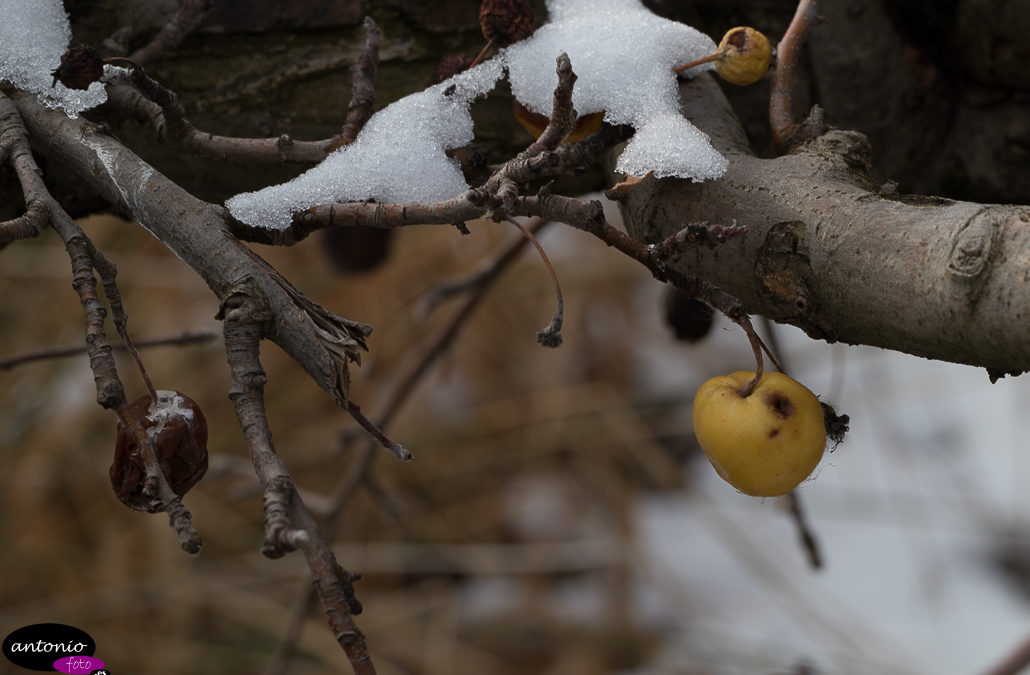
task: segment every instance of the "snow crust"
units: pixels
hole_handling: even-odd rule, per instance
[[[696,180],[716,179],[726,171],[726,161],[711,145],[705,136],[680,115],[677,80],[672,68],[716,51],[715,41],[692,27],[656,16],[636,0],[552,0],[547,4],[552,21],[539,29],[528,39],[510,46],[504,55],[514,96],[529,109],[545,115],[550,113],[554,87],[558,83],[553,64],[560,53],[567,52],[577,79],[572,100],[579,115],[604,111],[606,122],[632,125],[637,131],[617,163],[615,171],[641,176],[653,170],[656,177],[676,176]],[[710,63],[690,70],[692,75],[715,67]]]
[[[469,103],[490,91],[506,71],[515,97],[531,110],[549,115],[557,80],[555,61],[562,52],[568,53],[576,76],[573,103],[579,115],[604,111],[607,122],[632,125],[636,130],[615,167],[618,172],[642,176],[652,171],[657,178],[673,176],[700,181],[723,175],[728,164],[703,134],[680,114],[675,66],[715,52],[715,41],[691,27],[655,16],[637,0],[548,0],[550,21],[525,40],[508,47],[491,60],[418,93],[405,97],[373,115],[354,143],[338,149],[317,166],[292,181],[253,192],[238,194],[225,203],[234,217],[253,226],[282,230],[290,225],[292,213],[320,204],[371,199],[382,202],[435,201],[456,197],[469,188],[456,161],[447,157],[445,151],[465,145],[474,138]],[[691,70],[690,76],[715,67],[707,63]]]
[[[73,119],[81,112],[104,102],[107,96],[104,86],[96,81],[85,91],[69,89],[59,82],[51,89],[53,79],[51,73],[60,63],[60,56],[68,49],[71,38],[70,24],[61,0],[0,0],[0,80],[7,81],[24,90],[35,93],[42,104],[50,108],[61,108]]]
[[[427,89],[400,99],[372,116],[354,142],[331,153],[323,162],[289,182],[233,197],[225,203],[234,217],[243,222],[272,229],[283,229],[289,226],[292,213],[317,205],[343,201],[373,199],[383,202],[434,201],[452,198],[468,189],[458,162],[445,154],[445,150],[464,146],[473,139],[473,124],[469,109],[470,102],[493,89],[503,71],[502,62],[493,59]]]

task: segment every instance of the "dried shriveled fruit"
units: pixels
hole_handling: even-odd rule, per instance
[[[175,494],[181,497],[203,477],[208,467],[206,420],[199,406],[189,397],[174,391],[158,390],[158,399],[155,403],[149,395],[136,400],[119,412],[125,423],[119,422],[118,426],[114,460],[109,473],[113,489],[120,500],[132,509],[153,513],[163,509],[158,497],[144,494],[147,473],[146,459],[132,428],[144,433],[155,449],[159,468]]]
[[[442,60],[437,70],[437,75],[438,81],[443,81],[470,68],[475,63],[475,57],[463,53],[449,56]]]
[[[79,45],[67,50],[61,57],[60,65],[51,73],[53,77],[52,87],[59,81],[68,89],[85,90],[94,82],[99,80],[103,72],[103,60],[98,51],[88,45]]]
[[[494,47],[504,47],[524,39],[534,32],[534,17],[532,8],[526,0],[484,0],[480,6],[479,21],[484,36]]]

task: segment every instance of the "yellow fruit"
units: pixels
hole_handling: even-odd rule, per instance
[[[737,27],[730,30],[724,35],[717,51],[719,57],[716,61],[716,71],[725,81],[738,85],[749,85],[761,79],[769,68],[771,57],[771,46],[765,35],[751,27]]]
[[[717,472],[723,479],[745,494],[763,497],[779,496],[791,491],[811,474],[821,459],[826,443],[826,434],[822,406],[814,395],[800,383],[779,372],[765,372],[749,397],[743,397],[740,390],[755,376],[754,372],[740,371],[725,376],[713,377],[701,386],[694,399],[693,421],[695,434],[702,449]]]
[[[517,121],[535,138],[539,138],[549,122],[549,118],[545,116],[531,111],[518,101],[514,99],[514,111]],[[573,143],[583,139],[595,133],[602,125],[604,118],[604,112],[595,112],[577,118],[573,129],[562,143]]]

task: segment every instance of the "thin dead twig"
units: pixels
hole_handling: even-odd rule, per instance
[[[78,345],[74,346],[59,347],[37,350],[5,358],[0,360],[0,370],[8,370],[18,366],[39,361],[81,355],[87,351],[87,347]],[[199,332],[195,333],[185,332],[179,335],[139,341],[135,341],[135,346],[140,349],[164,346],[185,346],[209,343],[218,336],[212,332]],[[126,349],[125,345],[113,345],[112,348],[117,351]]]
[[[275,138],[241,138],[210,134],[197,129],[188,120],[174,93],[147,75],[141,65],[131,58],[113,57],[105,60],[105,82],[130,86],[136,96],[112,93],[111,97],[118,105],[150,121],[157,131],[159,140],[175,148],[198,156],[245,162],[288,162],[315,163],[322,161],[331,151],[352,141],[371,115],[374,101],[373,80],[378,62],[379,30],[371,18],[365,18],[366,44],[358,63],[352,70],[353,94],[346,121],[340,134],[332,138],[315,141],[298,141],[285,134]]]
[[[198,26],[206,13],[214,5],[214,0],[182,0],[179,9],[154,37],[151,41],[131,54],[128,58],[137,63],[142,64],[175,47],[191,32]]]

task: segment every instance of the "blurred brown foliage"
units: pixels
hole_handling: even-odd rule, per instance
[[[554,293],[538,259],[525,254],[500,280],[441,363],[424,379],[389,433],[416,454],[410,465],[382,456],[333,533],[342,565],[365,576],[356,588],[366,610],[358,618],[381,673],[599,673],[643,663],[657,638],[633,609],[633,504],[640,491],[681,487],[683,457],[690,452],[689,397],[700,376],[662,322],[661,288],[645,270],[585,235],[553,226],[541,236],[563,283],[569,312],[561,349],[541,349],[534,337],[553,312]],[[164,517],[131,512],[117,501],[106,479],[116,437],[114,416],[98,407],[85,355],[37,362],[0,372],[0,516],[3,526],[0,626],[52,621],[80,626],[97,640],[98,654],[115,673],[255,673],[267,665],[309,576],[298,554],[276,562],[260,557],[261,498],[226,391],[227,371],[220,339],[205,346],[148,348],[142,355],[156,387],[183,390],[201,405],[210,424],[210,474],[184,499],[206,543],[198,558],[183,555]],[[410,228],[398,233],[388,264],[363,276],[340,277],[313,239],[289,249],[261,249],[260,253],[312,298],[339,314],[376,325],[364,365],[356,370],[352,396],[373,415],[393,377],[452,309],[445,303],[423,322],[412,309],[433,284],[469,273],[515,231],[503,223],[476,222],[466,237],[447,227]],[[213,294],[140,226],[100,215],[83,221],[84,229],[118,267],[131,332],[137,340],[219,328]],[[263,348],[269,415],[277,446],[309,505],[316,513],[365,440],[339,409],[275,346]],[[81,343],[83,322],[60,241],[49,232],[3,251],[0,356]],[[304,623],[291,673],[339,671],[343,658],[317,607]],[[657,346],[683,353],[683,387],[671,396],[650,390],[645,351]],[[583,613],[562,599],[570,586],[586,588],[595,609]],[[124,353],[119,366],[130,397],[144,393],[143,384]]]

